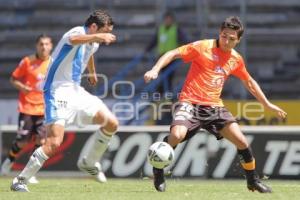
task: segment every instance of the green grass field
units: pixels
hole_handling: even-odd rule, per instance
[[[54,200],[109,200],[116,200],[120,199],[125,200],[168,200],[166,199],[175,200],[193,199],[204,200],[249,200],[259,199],[262,200],[266,199],[275,200],[295,200],[300,199],[300,182],[294,181],[266,181],[275,191],[271,194],[260,194],[256,192],[249,192],[245,186],[245,181],[235,180],[194,180],[172,179],[167,180],[168,187],[167,192],[161,193],[156,192],[152,186],[152,180],[130,179],[111,179],[105,184],[101,184],[89,179],[55,178],[40,178],[40,183],[36,185],[30,185],[29,188],[31,192],[29,193],[19,193],[11,192],[9,188],[10,186],[11,178],[0,178],[0,200]]]

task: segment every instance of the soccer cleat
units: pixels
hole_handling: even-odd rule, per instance
[[[257,191],[261,193],[272,193],[272,191],[271,187],[268,186],[262,183],[259,179],[256,179],[251,183],[248,182],[247,185],[248,189],[253,192],[256,190]]]
[[[99,171],[97,175],[96,176],[96,180],[101,183],[103,183],[107,182],[107,179],[105,175],[102,171]]]
[[[35,176],[32,176],[32,177],[28,179],[28,183],[33,184],[38,184],[39,182]]]
[[[95,163],[94,166],[88,166],[85,161],[85,159],[84,159],[80,162],[78,162],[78,168],[82,171],[86,172],[95,177],[98,182],[103,183],[107,182],[107,179],[103,171],[102,172],[101,164],[98,162]]]
[[[164,170],[162,169],[160,169],[153,167],[153,171],[154,183],[155,189],[159,192],[164,192],[166,189],[166,185],[164,175]]]
[[[23,177],[15,177],[13,180],[13,181],[10,188],[12,191],[21,192],[29,192],[26,181],[27,180]]]
[[[1,167],[1,175],[8,175],[11,171],[11,167],[12,169],[13,162],[12,162],[7,158],[6,158]]]

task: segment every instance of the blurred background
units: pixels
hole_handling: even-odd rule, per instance
[[[240,44],[237,48],[244,58],[249,72],[260,85],[268,98],[288,112],[288,118],[284,120],[277,119],[274,114],[266,112],[263,117],[258,120],[248,120],[239,111],[248,101],[252,102],[253,98],[242,86],[239,80],[232,78],[227,81],[223,94],[226,106],[235,114],[242,124],[249,125],[300,125],[299,109],[300,103],[300,0],[169,0],[54,0],[0,0],[0,125],[16,125],[18,116],[17,107],[18,91],[9,83],[9,77],[23,56],[34,53],[36,37],[42,33],[51,35],[55,46],[64,32],[75,26],[83,25],[90,12],[95,9],[103,9],[108,11],[112,16],[115,22],[114,33],[117,37],[117,42],[109,46],[101,46],[96,55],[96,68],[99,73],[108,78],[107,82],[101,80],[96,88],[91,88],[83,77],[82,83],[90,92],[103,98],[106,104],[111,108],[118,103],[119,108],[116,114],[120,119],[122,125],[168,125],[170,121],[170,115],[166,111],[159,120],[153,116],[157,114],[157,108],[162,105],[169,109],[172,102],[176,101],[176,95],[180,90],[188,70],[188,65],[176,61],[158,80],[146,85],[143,80],[144,73],[151,68],[160,53],[154,45],[157,32],[164,19],[166,12],[171,12],[184,40],[178,41],[178,45],[202,39],[217,38],[220,25],[226,17],[236,15],[241,18],[245,26],[245,33]],[[259,167],[269,173],[276,173],[280,176],[280,166],[269,164],[267,168]],[[289,152],[289,142],[300,138],[293,134],[282,152]],[[292,175],[290,169],[285,167],[286,176],[299,174],[298,168]],[[262,161],[267,160],[268,153],[274,148],[269,148],[264,157],[258,158]],[[192,165],[188,165],[186,175],[192,175]],[[282,140],[289,135],[279,137],[275,135],[272,139]],[[284,158],[282,154],[278,155],[278,159],[283,162]],[[289,129],[280,129],[280,133],[287,133]],[[131,174],[139,177],[139,171],[135,171]],[[111,152],[121,145],[119,140],[119,146],[113,146]],[[225,148],[225,144],[221,143],[218,148]],[[265,146],[266,142],[261,142],[261,149]],[[200,138],[199,142],[208,140],[206,138]],[[167,133],[168,128],[163,128],[163,132]],[[203,170],[202,175],[210,172]],[[152,141],[143,145],[146,146],[151,144]],[[144,137],[136,141],[144,141]],[[173,73],[173,79],[168,78]],[[158,91],[158,96],[152,95]],[[215,156],[218,149],[214,149]],[[67,138],[72,139],[71,134]],[[157,89],[163,87],[162,91]],[[151,136],[154,141],[156,137]],[[167,82],[171,80],[172,84]]]

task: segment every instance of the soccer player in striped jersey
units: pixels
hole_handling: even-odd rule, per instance
[[[96,10],[87,19],[84,26],[75,27],[64,34],[55,49],[52,55],[52,61],[49,67],[46,79],[44,85],[45,115],[45,119],[47,134],[47,139],[44,145],[35,150],[26,166],[23,170],[13,181],[10,190],[28,192],[27,184],[28,178],[36,174],[48,158],[53,156],[63,141],[65,126],[72,124],[96,124],[101,126],[88,141],[85,145],[81,153],[78,163],[79,168],[99,178],[99,172],[103,181],[103,175],[99,161],[103,154],[106,150],[113,134],[117,132],[118,121],[114,115],[98,97],[92,95],[80,86],[81,75],[87,67],[90,74],[89,81],[94,86],[97,82],[97,75],[95,69],[93,54],[97,51],[100,43],[108,45],[116,41],[116,37],[112,33],[114,23],[111,17],[107,12],[100,10]]]

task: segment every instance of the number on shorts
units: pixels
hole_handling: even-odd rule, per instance
[[[180,108],[181,111],[185,111],[189,113],[192,113],[193,107],[192,105],[188,104],[182,104],[182,106]]]
[[[176,114],[175,116],[175,120],[182,120],[191,119],[193,116],[193,112],[192,114],[193,108],[193,106],[189,104],[182,104],[179,110]]]

